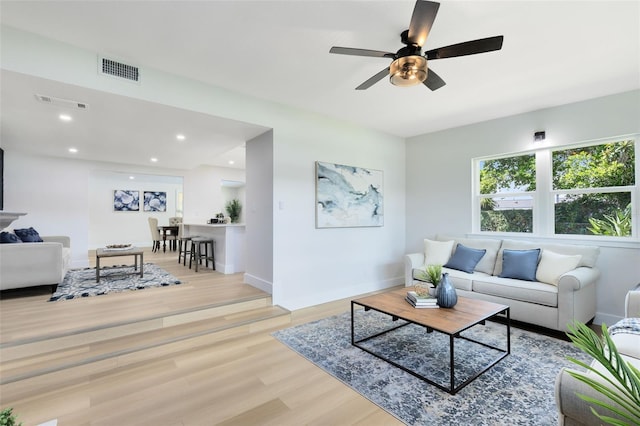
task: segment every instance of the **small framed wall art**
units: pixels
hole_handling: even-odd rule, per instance
[[[383,171],[357,167],[316,161],[316,228],[361,227],[372,227],[383,226],[384,211],[383,206]]]
[[[139,191],[135,190],[114,190],[114,197],[113,201],[114,211],[122,212],[127,211],[140,211],[139,200]]]
[[[167,197],[166,192],[160,192],[144,191],[144,212],[165,212],[167,205]]]

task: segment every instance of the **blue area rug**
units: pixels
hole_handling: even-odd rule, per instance
[[[145,262],[143,277],[141,278],[132,265],[110,266],[101,268],[100,277],[100,282],[96,284],[96,268],[71,269],[67,272],[63,281],[58,287],[49,301],[69,300],[74,298],[95,296],[118,292],[137,290],[153,287],[158,287],[182,284],[179,279],[153,264]]]
[[[590,363],[590,358],[569,342],[511,327],[511,354],[454,395],[448,393],[351,345],[350,312],[310,323],[274,332],[276,338],[318,366],[408,425],[546,425],[550,426],[558,424],[554,393],[555,377],[562,366],[577,367],[566,359],[568,355]],[[446,384],[449,376],[449,337],[436,332],[427,333],[424,327],[408,325],[367,342],[380,352],[442,384]],[[494,358],[497,351],[456,339],[456,383],[468,376],[484,361]],[[390,317],[376,312],[358,310],[356,314],[356,339],[396,326],[400,321],[392,322]],[[485,325],[478,325],[462,334],[487,343],[505,346],[505,325],[488,321]]]

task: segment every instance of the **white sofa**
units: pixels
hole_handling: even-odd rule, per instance
[[[578,371],[574,369],[562,368],[557,377],[555,387],[555,398],[559,415],[558,422],[560,426],[599,425],[603,423],[591,413],[590,406],[594,406],[599,413],[618,418],[619,416],[607,410],[600,408],[586,402],[577,396],[578,393],[590,396],[607,403],[612,403],[587,385],[572,377],[567,371]],[[611,328],[618,328],[617,332],[610,331],[612,340],[624,360],[640,369],[640,335],[637,330],[615,327]],[[625,318],[640,318],[640,287],[630,292],[626,295],[625,312]],[[602,365],[594,360],[591,366],[606,374]],[[589,371],[587,375],[602,381],[594,372]]]
[[[434,241],[447,242],[453,241],[450,256],[454,254],[458,243],[473,249],[483,249],[487,251],[471,273],[444,267],[442,271],[447,273],[459,296],[485,300],[510,306],[511,319],[528,323],[559,331],[567,331],[567,325],[575,320],[588,324],[596,315],[596,282],[599,276],[599,272],[595,265],[600,249],[595,246],[544,243],[505,239],[469,238],[446,235],[437,235]],[[541,253],[546,250],[563,255],[579,255],[578,267],[561,275],[555,285],[542,282],[500,277],[503,270],[503,253],[505,249],[510,250],[541,249]],[[405,286],[413,286],[416,270],[425,268],[425,252],[405,254]],[[446,264],[446,258],[441,264]]]
[[[61,283],[69,267],[71,259],[70,238],[66,236],[41,236],[43,242],[0,244],[0,290],[46,285],[56,286]]]

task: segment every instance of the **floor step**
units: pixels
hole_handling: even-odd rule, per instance
[[[271,299],[262,297],[223,305],[203,307],[190,311],[178,312],[131,323],[114,323],[95,329],[88,329],[73,333],[4,344],[0,349],[0,381],[3,391],[19,392],[22,381],[42,381],[41,385],[60,384],[59,380],[68,381],[87,373],[93,374],[177,352],[187,347],[199,347],[250,334],[255,332],[290,324],[290,312],[280,307],[271,305]]]

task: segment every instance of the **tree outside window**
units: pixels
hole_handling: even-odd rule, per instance
[[[636,168],[635,141],[630,139],[551,150],[540,150],[535,153],[480,160],[477,163],[479,190],[476,194],[476,201],[480,214],[480,231],[491,232],[545,233],[545,228],[557,234],[631,237],[633,233],[632,225],[633,211],[632,195],[637,189],[635,178]],[[534,211],[542,226],[542,230],[533,230]],[[537,177],[542,181],[536,182],[536,163],[542,170],[550,170]],[[542,205],[536,205],[536,200],[542,200]]]
[[[481,231],[504,232],[516,232],[533,233],[533,198],[531,194],[536,190],[535,154],[517,156],[480,161],[480,197]]]
[[[632,236],[631,217],[631,193],[635,184],[635,157],[634,142],[630,140],[552,151],[552,175],[555,206],[555,234],[562,234]]]

